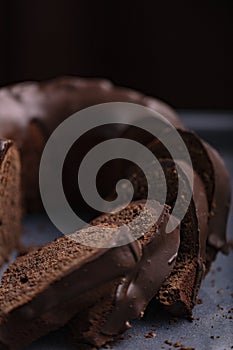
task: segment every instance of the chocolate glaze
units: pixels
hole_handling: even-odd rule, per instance
[[[203,278],[206,271],[206,247],[208,235],[208,205],[207,198],[203,182],[196,172],[194,172],[193,193],[192,214],[196,223],[196,238],[193,239],[196,244],[195,251],[197,260],[196,271],[196,276],[193,290],[192,303],[192,307],[195,305],[198,292]],[[193,171],[190,169],[186,171]]]
[[[62,78],[59,78],[49,82],[41,83],[40,86],[40,92],[44,92],[51,99],[47,102],[46,106],[52,115],[48,118],[45,117],[44,121],[50,131],[55,129],[58,124],[64,120],[64,116],[68,116],[77,111],[96,104],[110,102],[128,102],[137,103],[153,109],[159,112],[172,123],[177,127],[182,126],[182,124],[176,112],[170,107],[164,103],[154,98],[147,97],[136,91],[120,87],[115,87],[110,81],[99,79],[87,79],[71,77],[66,77]],[[105,129],[106,134],[104,136],[109,133],[109,129]]]
[[[209,227],[208,244],[217,250],[221,250],[222,252],[226,253],[228,252],[226,238],[226,232],[228,215],[230,207],[231,199],[231,194],[230,177],[225,165],[223,161],[218,152],[214,149],[208,144],[202,140],[203,145],[204,145],[212,164],[214,171],[214,191],[212,200],[211,211],[209,215]]]
[[[29,145],[24,145],[27,139],[30,139],[30,123],[37,121],[39,127],[41,136],[38,135],[44,143],[57,126],[66,118],[75,112],[82,109],[99,103],[112,102],[130,102],[140,104],[153,109],[159,112],[172,123],[177,127],[182,127],[182,123],[174,110],[164,103],[154,98],[144,96],[144,95],[129,89],[116,87],[109,81],[101,79],[87,79],[72,77],[64,77],[41,83],[33,82],[27,82],[14,85],[0,90],[0,136],[13,139],[24,153],[25,148],[30,149]],[[78,153],[75,149],[75,155],[79,154],[83,157],[90,147],[94,146],[98,143],[112,137],[119,137],[128,126],[122,124],[99,128],[87,136],[83,142],[79,143]],[[23,179],[23,188],[26,189],[29,181],[32,185],[27,189],[26,193],[29,210],[34,209],[41,208],[38,187],[38,166],[34,166],[31,170],[30,175],[32,180],[26,175]],[[74,190],[74,186],[70,189],[70,184],[77,181],[65,181],[67,197],[73,207],[83,200],[80,193]],[[109,172],[116,173],[110,169],[100,181],[100,187],[105,188],[108,183]],[[24,157],[22,161],[23,174],[28,174],[27,159]],[[38,165],[43,148],[42,144],[39,151],[32,157],[38,157]],[[74,204],[72,203],[74,196],[74,192],[77,198]],[[68,170],[68,178],[72,171]],[[115,170],[117,170],[117,163],[115,163]],[[84,201],[79,208],[84,206]],[[31,143],[33,149],[33,139]],[[75,178],[78,174],[74,174]]]

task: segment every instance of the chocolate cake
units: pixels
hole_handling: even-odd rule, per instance
[[[40,158],[47,139],[57,126],[73,113],[90,106],[101,103],[112,102],[127,102],[136,103],[151,108],[160,113],[176,127],[182,127],[182,123],[174,110],[164,103],[154,98],[148,97],[129,89],[116,87],[109,81],[101,79],[87,79],[72,77],[64,77],[41,83],[33,82],[27,82],[0,89],[0,136],[14,140],[19,148],[22,160],[22,184],[26,207],[29,212],[37,210],[41,210],[42,206],[39,193],[38,178]],[[98,143],[109,138],[119,137],[127,127],[123,124],[115,125],[108,127],[100,127],[91,132],[80,140],[75,150],[74,148],[76,164],[80,163],[84,155]],[[68,175],[64,170],[64,186],[68,199],[73,207],[78,206],[80,213],[83,205],[85,213],[92,208],[86,208],[85,203],[77,189],[75,189],[76,197],[74,201],[74,186],[70,185],[75,181],[70,181],[70,177],[73,170],[69,168],[74,164],[72,156],[70,163],[68,158]],[[100,188],[103,190],[108,184],[109,170],[105,177],[100,179]],[[110,190],[106,187],[105,195]],[[30,172],[28,172],[28,164],[30,164]],[[112,176],[116,172],[110,172]],[[73,176],[77,176],[76,171]]]
[[[135,269],[121,284],[117,285],[111,294],[103,301],[101,306],[97,304],[94,308],[90,308],[77,315],[69,324],[77,343],[89,343],[98,347],[113,339],[124,331],[129,328],[131,320],[142,317],[146,307],[160,287],[165,279],[171,272],[174,266],[180,241],[179,226],[170,233],[166,233],[166,228],[169,217],[168,211],[169,207],[165,206],[163,211],[157,223],[148,231],[143,234],[138,240],[142,250],[142,256]],[[143,214],[142,227],[134,224],[133,221],[141,212],[145,203],[143,200],[138,202],[132,202],[129,206],[114,214],[106,214],[96,219],[92,223],[93,225],[104,224],[115,224],[120,225],[123,223],[128,225],[133,233],[143,229],[145,224],[150,218],[151,214],[147,212]]]
[[[166,203],[170,206],[172,211],[177,200],[178,187],[180,191],[179,206],[177,210],[178,216],[181,215],[183,207],[188,205],[186,213],[181,222],[181,240],[176,263],[169,278],[164,283],[156,297],[168,310],[176,316],[182,316],[191,317],[193,308],[195,304],[198,291],[205,271],[206,257],[206,244],[208,232],[208,207],[207,198],[203,182],[198,175],[194,172],[194,182],[192,198],[190,204],[187,201],[187,193],[191,190],[188,178],[182,170],[172,159],[159,159],[166,179],[167,187],[167,192]],[[134,165],[128,170],[128,174],[132,174],[128,178],[134,189],[134,199],[136,200],[148,198],[147,187],[147,181],[141,169]],[[161,173],[155,168],[150,167],[149,176],[149,182],[151,187],[153,187],[153,195],[161,191]],[[150,149],[157,155],[155,144]],[[185,167],[186,171],[191,171],[187,165]],[[127,194],[127,187],[124,192]]]
[[[128,178],[134,187],[134,202],[117,212],[102,215],[92,221],[93,228],[86,228],[68,237],[63,237],[17,259],[4,274],[0,288],[0,349],[20,349],[41,336],[51,331],[67,325],[77,343],[91,344],[98,347],[113,339],[126,330],[131,320],[141,317],[150,300],[154,298],[174,315],[190,317],[203,276],[208,270],[218,251],[227,252],[226,227],[230,201],[230,185],[229,176],[220,155],[194,133],[186,130],[176,113],[168,106],[162,102],[128,89],[116,87],[106,80],[65,77],[41,83],[29,82],[0,89],[0,137],[14,140],[20,154],[11,141],[0,141],[0,264],[7,260],[11,252],[18,245],[22,210],[20,199],[20,178],[22,182],[24,206],[30,212],[42,209],[38,183],[40,158],[47,140],[56,127],[74,112],[99,103],[112,102],[130,102],[151,108],[159,113],[177,129],[190,154],[194,172],[194,184],[190,204],[186,193],[191,190],[187,175],[192,169],[178,159],[179,164],[175,163],[167,149],[150,133],[138,128],[120,124],[98,127],[86,133],[72,146],[63,166],[63,185],[67,199],[74,211],[78,209],[79,215],[92,218],[98,214],[85,203],[75,184],[77,175],[76,171],[86,153],[99,143],[108,139],[123,137],[135,140],[146,146],[158,159],[164,172],[167,186],[166,198],[159,204],[163,211],[154,218],[155,211],[152,207],[143,214],[142,226],[138,227],[133,220],[143,211],[147,199],[153,203],[163,188],[161,173],[152,170],[149,174],[156,198],[148,198],[147,182],[141,170],[131,163],[119,159],[107,165],[97,178],[97,188],[103,197],[112,200],[116,194],[114,189],[118,179]],[[100,234],[97,238],[112,244],[111,248],[92,248],[84,245],[86,234],[94,233],[98,224],[115,232],[114,238]],[[179,203],[177,215],[187,206],[187,210],[179,225],[173,212],[177,199]],[[177,222],[176,228],[170,233],[165,233],[169,219]],[[130,237],[126,245],[119,246],[122,232]],[[169,139],[173,137],[170,129],[165,127]],[[121,231],[122,224],[127,224],[129,229]],[[154,220],[148,230],[148,223]],[[20,174],[20,158],[22,165]]]
[[[84,310],[88,309],[87,315],[94,312],[101,299],[102,303],[101,313],[95,313],[95,319],[89,317],[81,320],[84,326],[85,322],[92,324],[88,330],[88,337],[84,339],[99,346],[125,330],[130,320],[141,316],[148,303],[152,298],[164,280],[172,270],[179,245],[179,225],[172,233],[166,234],[165,230],[169,216],[167,207],[165,206],[157,222],[146,233],[145,228],[146,223],[150,223],[154,221],[152,209],[145,212],[141,225],[129,226],[133,235],[138,229],[141,235],[139,239],[129,244],[109,249],[91,248],[77,243],[75,239],[81,232],[69,236],[65,236],[25,256],[19,258],[8,268],[3,277],[0,289],[0,301],[1,305],[0,318],[0,342],[10,349],[19,349],[48,332],[64,325],[71,319],[70,324],[74,331],[76,338],[80,329],[75,324]],[[92,224],[116,228],[122,223],[127,223],[136,217],[144,206],[143,202],[137,202],[116,214],[105,215],[97,220]],[[121,231],[116,234],[112,246],[116,243]],[[110,242],[114,239],[106,237]],[[91,230],[96,230],[94,225]]]
[[[205,186],[209,205],[208,235],[207,246],[207,270],[210,264],[216,257],[217,252],[221,250],[224,254],[228,252],[228,247],[226,235],[227,223],[231,200],[231,192],[230,177],[225,165],[220,155],[215,149],[198,137],[195,133],[186,131],[180,131],[183,138],[189,150],[192,160],[194,168],[202,179]]]
[[[208,270],[212,260],[214,260],[218,251],[220,250],[224,253],[227,253],[227,244],[226,233],[227,219],[230,207],[231,193],[230,180],[228,172],[223,161],[217,151],[213,149],[210,145],[205,142],[193,132],[185,130],[178,130],[185,143],[189,151],[193,166],[194,169],[201,179],[204,185],[208,202],[208,210],[209,214],[208,227],[207,256],[207,270]],[[158,140],[154,140],[148,147],[160,157],[168,157],[169,155],[167,150]]]
[[[205,273],[206,267],[206,244],[208,233],[208,208],[206,195],[203,183],[197,174],[194,173],[193,195],[187,211],[181,223],[181,242],[176,264],[170,276],[164,283],[157,296],[156,296],[161,304],[164,305],[167,310],[176,316],[192,317],[192,310],[195,304],[200,285]]]
[[[39,249],[19,258],[12,264],[8,268],[4,274],[0,288],[0,343],[4,349],[21,349],[39,337],[62,326],[84,307],[90,306],[109,292],[110,286],[120,283],[135,266],[140,258],[140,245],[136,242],[118,247],[106,249],[91,248],[77,243],[73,237],[63,236]],[[107,236],[106,240],[113,239]]]
[[[228,250],[226,235],[227,220],[230,206],[231,196],[231,190],[229,174],[221,157],[217,151],[207,143],[202,140],[197,134],[191,131],[177,128],[177,130],[185,143],[190,155],[194,170],[199,176],[204,184],[208,202],[208,215],[209,219],[208,224],[207,261],[206,268],[207,272],[211,263],[215,258],[218,251],[221,251],[226,254]],[[155,154],[157,158],[171,158],[171,155],[164,145],[150,134],[141,129],[131,127],[124,133],[124,137],[132,139],[146,145]],[[174,138],[173,131],[168,128],[166,138]],[[122,169],[121,172],[123,177],[129,175],[129,171],[126,172]]]
[[[20,161],[18,152],[11,141],[0,139],[0,266],[9,259],[11,252],[18,246],[21,230],[21,199],[20,176]]]
[[[184,130],[178,130],[185,143],[189,151],[194,170],[194,182],[193,197],[188,210],[184,218],[181,223],[181,243],[175,268],[173,270],[171,275],[162,287],[157,296],[160,302],[172,313],[176,316],[191,316],[197,294],[203,275],[208,272],[212,261],[214,260],[218,251],[227,252],[226,226],[230,203],[231,191],[230,186],[229,175],[221,158],[217,152],[213,148],[198,137],[195,133]],[[166,203],[173,207],[175,202],[178,189],[177,184],[177,170],[169,152],[158,139],[155,139],[147,146],[159,160],[165,174],[167,185],[167,194]],[[147,182],[141,170],[135,166],[131,166],[123,173],[123,177],[128,178],[133,185],[134,189],[134,199],[138,200],[147,198]],[[151,135],[142,130],[134,128],[130,128],[123,136],[138,141],[145,144],[152,138]],[[158,193],[161,181],[158,173],[151,173],[150,178],[155,188],[154,193]],[[200,247],[192,252],[190,262],[191,270],[188,266],[187,256],[190,256],[191,243],[195,236],[194,247]],[[196,257],[198,262],[195,269],[191,261]],[[168,128],[167,133],[167,137],[173,137],[173,133]],[[196,228],[192,233],[192,220],[194,228],[196,223]],[[182,178],[178,184],[182,187]],[[203,229],[198,228],[199,223]],[[196,279],[194,278],[195,274],[196,270]]]

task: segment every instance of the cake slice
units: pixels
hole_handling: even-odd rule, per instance
[[[76,241],[76,233],[71,236],[64,236],[24,256],[18,258],[14,263],[10,265],[3,276],[0,288],[0,342],[4,349],[21,349],[35,340],[53,330],[60,328],[79,312],[83,309],[94,304],[105,295],[109,293],[109,288],[113,285],[121,283],[137,264],[141,254],[140,247],[137,241],[121,246],[114,247],[117,242],[117,233],[114,239],[110,236],[105,238],[106,243],[111,243],[114,248],[93,248],[82,245]]]
[[[187,194],[191,190],[187,174],[193,171],[186,164],[182,164],[182,168],[171,159],[159,159],[166,179],[167,191],[166,202],[171,208],[171,212],[173,211],[176,201],[178,201],[178,206],[176,212],[181,221],[180,233],[181,237],[180,245],[175,265],[169,277],[162,285],[156,298],[172,313],[177,316],[182,316],[191,317],[193,308],[196,302],[196,299],[200,284],[205,272],[206,258],[206,244],[208,232],[208,206],[206,194],[203,182],[198,175],[194,171],[194,183],[191,201],[189,204]],[[148,182],[152,190],[152,195],[159,193],[163,184],[160,173],[157,168],[152,167],[153,163],[149,167],[147,180],[141,169],[134,165],[127,169],[127,176],[134,189],[134,199],[139,200],[147,198],[148,194]],[[152,143],[149,147],[157,157],[161,155],[158,151],[155,144]],[[182,219],[181,215],[184,207],[187,208],[185,215]],[[127,196],[127,188],[124,188],[125,193]]]
[[[39,249],[17,259],[4,274],[0,288],[0,342],[5,348],[14,349],[21,349],[31,342],[50,331],[60,328],[68,322],[71,328],[75,327],[75,336],[85,324],[91,323],[89,328],[90,336],[85,336],[85,340],[90,343],[100,345],[112,340],[126,329],[130,320],[141,316],[149,302],[173,268],[179,245],[179,225],[170,233],[166,235],[165,230],[169,217],[168,208],[159,206],[163,213],[158,216],[158,207],[143,211],[142,222],[130,223],[144,207],[144,202],[134,204],[118,214],[108,214],[93,222],[93,226],[82,230],[68,237],[64,236],[46,245]],[[80,241],[84,242],[86,232],[90,237],[96,230],[95,225],[114,230],[115,237],[105,237],[103,242],[110,243],[115,247],[109,248],[93,248],[77,243]],[[117,246],[122,239],[122,231],[131,243]],[[128,224],[129,229],[125,231],[120,227],[123,222]],[[82,327],[79,326],[80,318],[86,315],[82,320]],[[102,232],[98,232],[99,237],[103,240]],[[90,310],[96,315],[91,317]],[[159,218],[155,225],[155,217]]]
[[[20,175],[20,164],[19,155],[17,150],[11,141],[0,139],[0,266],[9,259],[11,252],[17,247],[21,231],[21,198]]]
[[[206,266],[208,271],[211,263],[215,258],[218,251],[222,251],[224,253],[228,253],[228,248],[226,234],[227,220],[230,206],[231,196],[230,178],[224,162],[218,152],[194,133],[190,131],[178,130],[185,143],[190,155],[192,162],[194,171],[199,175],[204,185],[208,203],[208,226],[207,255],[207,262]],[[153,140],[148,146],[152,151],[161,158],[171,157],[166,148],[157,140]],[[169,138],[169,131],[167,136]]]
[[[203,181],[207,195],[209,210],[208,229],[207,252],[207,271],[209,270],[211,262],[216,259],[216,254],[220,251],[226,254],[228,253],[228,246],[226,232],[228,217],[231,201],[231,192],[230,177],[223,160],[218,152],[211,146],[200,138],[193,132],[180,130],[181,135],[189,150],[193,165],[195,170]]]
[[[164,284],[159,293],[159,300],[163,304],[173,313],[180,316],[186,315],[191,317],[191,311],[200,285],[201,277],[197,278],[198,283],[193,279],[191,283],[189,278],[196,273],[191,273],[185,260],[188,256],[191,263],[190,255],[191,241],[197,249],[192,252],[193,257],[200,257],[196,266],[197,276],[207,272],[218,251],[227,252],[226,227],[230,203],[230,185],[229,176],[225,166],[220,156],[213,148],[198,137],[195,133],[183,130],[178,130],[183,139],[190,154],[194,171],[194,184],[193,197],[186,215],[183,220],[181,226],[181,243],[176,266],[168,280]],[[177,183],[177,170],[169,152],[159,140],[154,138],[152,142],[147,146],[160,162],[165,173],[167,184],[167,196],[166,203],[173,208],[178,190]],[[134,199],[142,199],[147,197],[147,183],[141,171],[135,166],[127,167],[126,176],[133,183],[134,189]],[[124,135],[144,144],[153,137],[142,130],[137,134],[131,129]],[[150,173],[150,179],[154,180],[155,192],[157,194],[160,186],[160,180],[157,173]],[[163,132],[167,133],[166,137],[172,140],[175,136],[173,132],[169,128]],[[178,184],[182,187],[183,183],[181,177]],[[172,161],[174,170],[172,173]],[[140,136],[140,140],[136,137]],[[186,235],[189,239],[185,239]],[[181,175],[181,168],[179,172]]]
[[[181,243],[177,258],[176,264],[169,278],[165,281],[156,297],[163,306],[171,313],[176,316],[192,318],[192,310],[196,303],[197,296],[201,283],[206,271],[206,248],[208,233],[208,204],[204,186],[199,176],[194,172],[193,192],[191,200],[186,213],[181,223]],[[186,184],[189,185],[188,180],[186,180]],[[179,169],[179,173],[181,173],[181,169]]]
[[[132,203],[125,208],[115,213],[103,215],[93,221],[93,225],[105,224],[109,225],[116,224],[118,225],[127,224],[133,233],[142,231],[144,233],[138,237],[138,241],[142,250],[142,256],[132,273],[127,276],[120,284],[116,284],[107,297],[102,300],[101,305],[97,304],[77,315],[69,324],[77,344],[83,343],[90,344],[99,347],[114,339],[130,327],[130,321],[134,319],[142,317],[148,304],[157,292],[166,278],[168,277],[174,268],[180,241],[180,235],[179,226],[176,220],[169,215],[169,207],[165,206],[156,223],[148,231],[147,225],[154,210],[153,208],[142,213],[146,202],[144,201],[131,202]],[[166,229],[169,219],[175,220],[176,227],[171,233],[166,233]],[[140,225],[136,219],[142,214],[142,221]]]
[[[227,222],[231,199],[231,194],[230,177],[223,160],[218,152],[210,145],[204,141],[194,132],[178,127],[177,129],[186,146],[190,156],[194,170],[200,177],[204,185],[208,202],[208,236],[206,252],[207,252],[207,256],[206,271],[208,271],[212,261],[216,258],[216,254],[220,251],[224,253],[228,253],[228,247],[226,233]],[[132,139],[146,146],[154,153],[157,158],[171,158],[171,155],[167,149],[159,140],[154,138],[151,134],[142,129],[134,127],[131,127],[124,133],[123,137]],[[176,144],[176,136],[171,128],[163,128],[163,138],[165,139],[174,140],[174,144]],[[121,172],[124,178],[125,171],[122,168]]]

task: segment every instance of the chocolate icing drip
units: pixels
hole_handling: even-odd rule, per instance
[[[193,291],[192,302],[194,307],[196,302],[196,298],[203,278],[206,271],[206,248],[208,233],[208,204],[205,190],[204,185],[200,177],[194,172],[193,196],[193,215],[197,223],[196,234],[197,236],[196,249],[195,253],[197,258],[196,272],[196,276]]]
[[[228,251],[226,239],[226,232],[228,215],[230,207],[231,199],[231,194],[230,177],[228,172],[222,159],[217,151],[210,146],[210,145],[203,141],[205,148],[212,163],[214,171],[214,192],[212,200],[211,210],[209,216],[209,226],[208,245],[216,249],[216,251],[220,249],[223,253],[227,253]]]

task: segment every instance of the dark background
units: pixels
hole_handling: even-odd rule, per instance
[[[215,109],[233,109],[233,0],[190,1],[186,0],[166,1],[139,1],[53,0],[34,0],[6,1],[0,0],[0,37],[1,43],[0,66],[0,86],[24,80],[41,80],[63,75],[97,76],[109,78],[117,84],[134,88],[163,99],[178,108]]]

